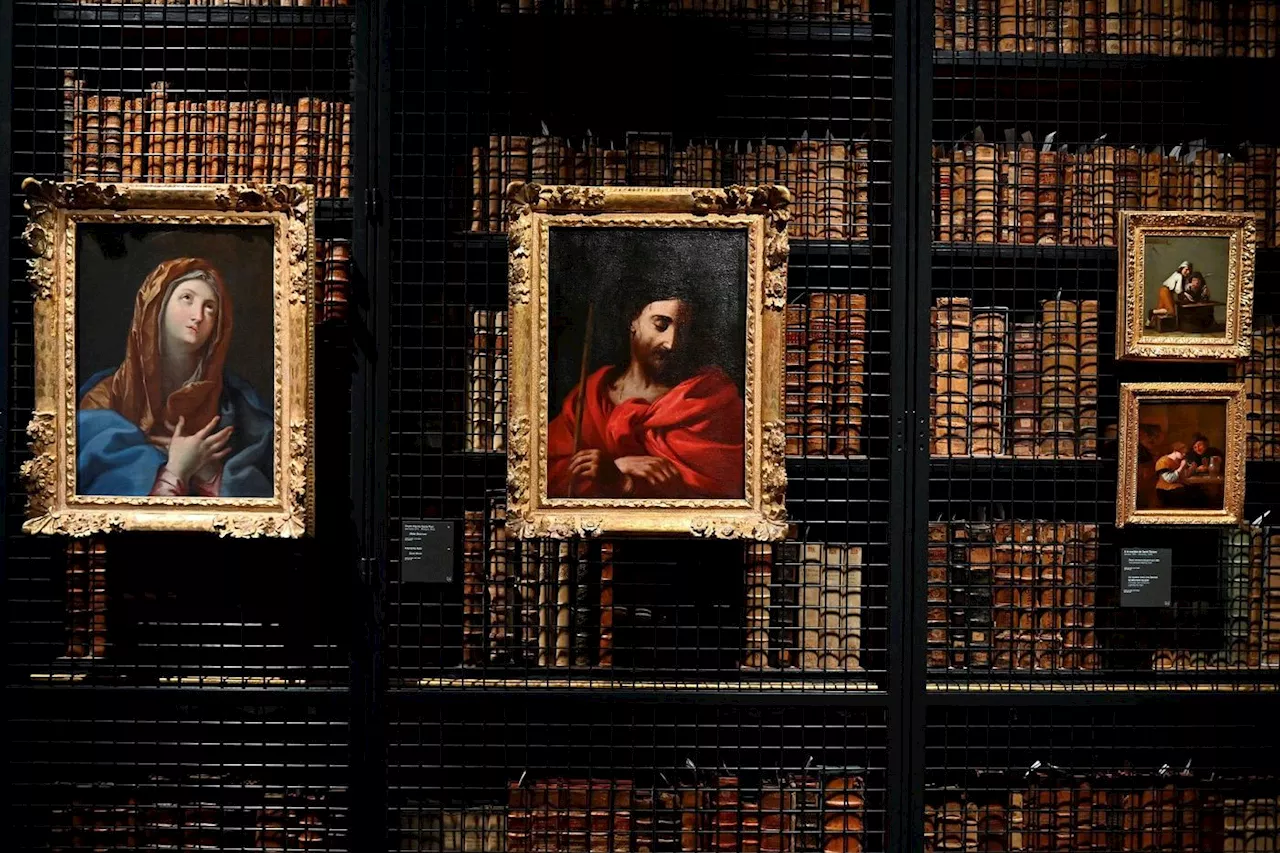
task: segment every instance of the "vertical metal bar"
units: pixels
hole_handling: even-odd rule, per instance
[[[928,351],[921,343],[927,327],[929,285],[929,182],[921,177],[929,174],[932,72],[932,14],[921,4],[900,0],[895,4],[894,33],[891,270],[891,415],[890,482],[896,485],[890,531],[889,712],[888,808],[889,848],[898,851],[919,850],[923,816],[923,693],[924,689],[923,622],[924,579],[928,476],[927,419]]]

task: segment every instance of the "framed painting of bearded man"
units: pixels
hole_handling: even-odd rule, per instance
[[[510,228],[509,341],[511,408],[508,430],[508,528],[525,537],[633,534],[675,534],[769,540],[785,535],[785,442],[782,409],[782,344],[786,281],[788,192],[780,187],[701,189],[550,187],[516,183],[508,191]]]
[[[307,532],[313,502],[311,302],[314,288],[313,190],[284,184],[265,187],[64,184],[26,180],[36,350],[34,413],[28,429],[33,457],[22,466],[29,493],[27,532],[80,535],[113,530],[212,531],[222,535],[296,537]]]

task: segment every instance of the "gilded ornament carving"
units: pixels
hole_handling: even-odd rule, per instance
[[[25,180],[29,220],[24,232],[32,253],[30,278],[35,295],[35,414],[28,428],[32,455],[20,468],[29,492],[27,532],[76,535],[119,530],[215,531],[224,536],[303,536],[313,511],[314,448],[309,429],[313,411],[310,292],[314,285],[312,208],[313,188],[280,184],[268,188],[220,185],[192,186],[61,183]],[[286,283],[273,295],[273,399],[276,413],[275,497],[227,498],[80,495],[76,491],[76,228],[102,222],[155,226],[197,224],[220,225],[257,225],[274,222],[276,280]]]

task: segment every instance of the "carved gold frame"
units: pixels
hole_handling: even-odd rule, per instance
[[[783,410],[783,346],[788,250],[786,227],[790,194],[784,187],[770,186],[714,189],[546,186],[516,182],[508,188],[509,240],[509,381],[507,529],[522,537],[559,537],[625,534],[674,534],[769,541],[785,537],[785,434]],[[553,222],[556,227],[610,227],[734,229],[746,231],[748,246],[744,463],[746,467],[745,499],[669,499],[663,500],[547,498],[544,449],[547,443],[548,235]]]
[[[1171,358],[1205,360],[1246,358],[1251,352],[1252,342],[1253,285],[1256,249],[1256,219],[1253,214],[1199,211],[1120,211],[1120,229],[1122,250],[1117,317],[1117,357],[1133,359]],[[1226,304],[1226,331],[1220,340],[1194,335],[1150,335],[1145,328],[1145,241],[1148,236],[1180,237],[1225,236],[1230,238],[1228,279],[1224,296]]]
[[[35,379],[34,413],[28,428],[32,457],[20,468],[28,490],[27,532],[78,536],[119,530],[210,531],[233,537],[299,537],[309,529],[314,507],[312,301],[314,297],[314,189],[303,185],[176,185],[57,183],[28,178],[24,183],[28,221],[24,234],[32,255],[29,262],[34,301]],[[155,224],[248,225],[268,223],[274,228],[274,449],[272,498],[140,497],[76,495],[76,271],[77,225],[96,222]]]
[[[1120,392],[1120,431],[1117,506],[1117,528],[1129,524],[1172,525],[1233,525],[1241,522],[1244,508],[1246,449],[1246,423],[1244,415],[1244,387],[1242,383],[1204,383],[1153,382],[1121,384]],[[1139,406],[1145,403],[1176,402],[1211,402],[1222,401],[1226,402],[1226,429],[1224,501],[1223,510],[1166,509],[1140,510],[1136,509],[1137,489],[1137,465],[1139,441]]]

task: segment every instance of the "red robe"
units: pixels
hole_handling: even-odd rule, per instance
[[[612,368],[603,367],[588,377],[579,450],[601,450],[611,458],[642,455],[660,457],[674,464],[680,478],[665,487],[652,487],[637,479],[632,497],[741,498],[744,494],[744,405],[735,385],[719,367],[707,367],[677,385],[653,403],[635,397],[615,405],[609,397],[609,383],[605,381]],[[561,412],[548,427],[548,497],[568,497],[570,488],[569,463],[572,457],[576,407],[580,386],[576,386],[565,399]],[[583,493],[579,483],[576,497],[620,497],[598,491]]]

